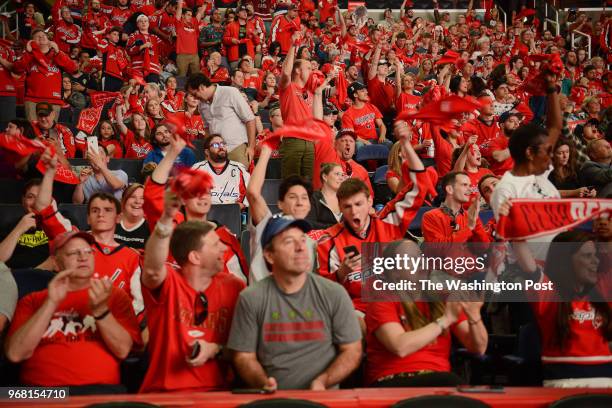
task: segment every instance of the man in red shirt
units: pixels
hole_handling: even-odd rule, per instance
[[[247,55],[254,59],[255,57],[255,47],[259,42],[259,38],[256,32],[255,27],[252,21],[248,21],[248,16],[246,6],[241,6],[237,8],[237,19],[226,26],[223,38],[223,43],[226,48],[228,61],[230,62],[230,68],[235,69],[242,57]]]
[[[200,72],[200,61],[198,53],[198,41],[200,30],[199,25],[205,10],[204,6],[199,7],[195,18],[191,9],[183,8],[184,0],[179,0],[175,18],[176,38],[176,50],[177,76],[184,76]]]
[[[77,150],[83,150],[85,143],[77,142],[71,130],[63,124],[56,123],[56,113],[53,109],[51,104],[44,102],[36,104],[36,116],[38,120],[31,122],[34,133],[38,138],[48,144],[54,145],[58,155],[66,165],[66,158],[74,158]]]
[[[293,43],[292,37],[294,32],[299,30],[301,24],[298,15],[297,7],[294,3],[287,6],[287,13],[276,16],[272,22],[270,34],[270,43],[277,42],[281,45],[281,55],[284,56],[288,54],[290,48]]]
[[[63,103],[62,98],[62,71],[72,74],[77,71],[77,63],[69,58],[67,54],[61,51],[55,42],[50,41],[46,33],[41,29],[35,29],[32,33],[32,40],[26,44],[26,51],[21,58],[13,64],[13,72],[17,74],[25,73],[25,99],[24,103],[26,118],[31,121],[36,120],[36,104],[43,101],[52,104],[53,111],[59,114],[60,107]]]
[[[496,176],[502,176],[507,171],[511,170],[515,164],[509,152],[508,144],[510,137],[514,131],[520,124],[521,115],[514,112],[504,112],[499,118],[500,127],[501,129],[497,137],[487,142],[482,145],[482,151],[483,155],[490,164],[490,169]]]
[[[368,86],[368,92],[374,105],[378,108],[385,117],[389,117],[393,115],[395,110],[395,90],[393,85],[386,80],[389,73],[389,66],[387,61],[380,58],[382,47],[382,41],[378,41],[369,66],[367,86]]]
[[[373,197],[374,193],[370,180],[368,172],[363,166],[353,160],[356,146],[356,135],[351,129],[344,129],[337,133],[334,144],[329,141],[320,141],[315,144],[315,162],[313,176],[313,189],[317,190],[321,188],[322,184],[320,177],[321,165],[325,163],[337,163],[341,164],[344,173],[350,178],[356,178],[362,180],[368,187],[371,196]]]
[[[6,344],[7,358],[14,363],[22,362],[20,382],[25,385],[48,386],[85,386],[82,391],[92,393],[114,393],[127,391],[120,384],[120,361],[126,358],[134,345],[142,345],[138,324],[131,307],[129,297],[121,290],[114,288],[109,277],[99,277],[95,273],[97,268],[92,248],[95,238],[84,232],[70,231],[57,236],[53,241],[50,249],[61,272],[50,281],[46,290],[30,293],[19,302],[11,325]]]
[[[89,200],[87,207],[87,222],[91,229],[91,233],[94,239],[90,247],[97,265],[96,270],[100,277],[106,277],[116,287],[124,290],[130,297],[134,311],[138,316],[144,309],[140,287],[140,256],[137,251],[116,242],[114,237],[121,210],[121,204],[114,196],[106,193],[95,193]],[[52,199],[53,187],[53,181],[57,172],[57,159],[45,152],[41,159],[47,168],[35,204],[36,213],[42,217],[42,226],[48,237],[52,239],[64,233],[77,230],[70,221],[59,212],[56,202]]]
[[[466,212],[462,206],[471,200],[470,177],[464,172],[452,172],[444,176],[440,184],[446,193],[446,197],[441,206],[424,214],[421,227],[425,242],[434,244],[447,243],[453,243],[457,245],[436,245],[429,248],[425,252],[430,256],[451,257],[465,257],[470,250],[457,244],[471,242],[490,242],[490,237],[484,228],[479,218],[480,198],[478,194]],[[448,270],[443,272],[452,275],[457,274],[461,277],[476,270],[467,268],[463,271]]]
[[[386,128],[383,122],[381,113],[378,108],[369,102],[369,98],[368,91],[364,85],[358,82],[355,82],[348,87],[348,95],[353,101],[352,106],[346,110],[342,118],[342,128],[353,130],[357,137],[357,142],[361,145],[368,145],[374,143],[386,143]],[[379,129],[379,135],[376,130],[377,126]]]
[[[146,244],[142,280],[150,333],[149,351],[150,365],[140,390],[146,392],[220,390],[229,388],[231,378],[230,366],[221,359],[222,348],[227,341],[234,309],[239,293],[245,286],[241,280],[230,274],[222,273],[226,247],[220,239],[211,223],[188,221],[174,227],[173,221],[180,211],[181,203],[175,195],[167,193],[162,214]],[[177,263],[178,267],[166,263],[170,254]]]
[[[300,59],[295,60],[296,42],[299,37],[299,32],[292,37],[292,42],[287,55],[283,63],[279,86],[280,102],[282,117],[285,125],[296,125],[313,117],[312,107],[314,95],[304,88],[312,71],[312,67],[310,61]],[[311,178],[313,174],[314,152],[314,142],[284,136],[280,147],[281,161],[281,174],[283,179],[291,175],[297,175],[303,177]]]
[[[498,124],[495,120],[493,108],[493,100],[490,96],[487,95],[478,97],[478,101],[482,104],[482,108],[480,110],[480,116],[465,123],[462,127],[463,134],[468,137],[475,134],[478,138],[476,143],[481,147],[481,150],[485,150],[484,145],[497,137],[499,130]]]
[[[361,267],[361,243],[390,242],[402,238],[423,202],[428,191],[432,189],[429,178],[421,161],[410,144],[411,133],[405,122],[397,122],[395,132],[401,140],[405,161],[402,167],[402,175],[405,179],[406,187],[376,215],[370,215],[373,199],[366,184],[360,180],[348,179],[342,183],[337,193],[339,207],[342,213],[342,221],[326,230],[318,245],[319,273],[344,285],[352,299],[359,316],[363,317],[366,305],[361,299],[362,274]]]
[[[176,20],[174,16],[177,10],[177,0],[170,0],[163,3],[163,8],[154,12],[149,18],[150,22],[150,31],[161,39],[162,43],[159,48],[160,57],[161,60],[165,60],[175,48],[176,34],[176,28],[175,24]]]
[[[16,82],[11,73],[16,57],[14,52],[9,44],[4,44],[0,43],[0,129],[5,129],[8,122],[16,118]]]
[[[153,34],[149,34],[149,19],[145,14],[141,14],[136,19],[138,29],[129,36],[126,45],[126,50],[131,58],[132,70],[142,76],[145,82],[159,82],[159,76],[161,72],[160,58],[163,44],[162,40],[158,36]]]
[[[56,25],[54,31],[54,39],[58,45],[60,50],[66,53],[69,53],[72,46],[80,46],[82,34],[81,27],[74,23],[70,10],[67,6],[61,8],[61,20]]]

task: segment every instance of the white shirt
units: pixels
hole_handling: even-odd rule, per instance
[[[213,179],[213,187],[211,191],[211,201],[213,205],[218,204],[222,204],[241,203],[248,207],[248,202],[246,199],[246,188],[250,179],[250,175],[242,163],[229,160],[218,175],[209,161],[205,160],[194,164],[191,168],[204,171],[210,174]]]
[[[228,152],[230,152],[240,145],[248,143],[246,123],[256,119],[246,100],[237,88],[225,86],[217,86],[211,103],[205,102],[199,103],[199,111],[203,119],[208,124],[209,134],[220,134],[228,145]]]

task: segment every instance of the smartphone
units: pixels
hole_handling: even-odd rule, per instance
[[[259,389],[233,389],[231,394],[272,394],[276,391],[273,390]]]
[[[88,151],[93,151],[94,153],[98,154],[98,138],[95,136],[89,136],[88,135],[87,140]]]
[[[359,251],[356,246],[352,245],[350,246],[348,246],[344,247],[344,251],[347,255],[352,253],[351,257],[355,256],[359,254]]]
[[[504,393],[504,386],[457,386],[457,391],[464,393]]]
[[[201,347],[199,342],[196,341],[193,346],[190,355],[190,359],[192,360],[196,358],[199,355]]]

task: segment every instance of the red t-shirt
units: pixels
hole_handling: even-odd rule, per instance
[[[372,104],[374,104],[381,112],[386,113],[390,112],[393,108],[394,100],[394,87],[390,83],[381,81],[376,77],[368,80],[367,87],[369,96]]]
[[[492,153],[496,151],[504,150],[508,148],[509,138],[502,134],[499,134],[496,138],[484,143],[482,153],[484,158],[489,162],[491,171],[498,176],[503,176],[504,173],[512,169],[514,165],[514,160],[510,157],[501,162],[494,159]]]
[[[284,88],[280,89],[280,100],[281,112],[284,124],[288,125],[291,124],[298,124],[309,118],[313,118],[312,108],[313,94],[299,87],[295,83],[291,83]]]
[[[396,105],[397,113],[400,114],[403,110],[417,109],[418,104],[421,102],[421,97],[419,96],[402,92],[396,100]]]
[[[31,357],[22,363],[20,381],[26,385],[55,386],[98,384],[120,384],[120,361],[113,355],[104,342],[89,307],[88,288],[79,290],[69,292],[54,313],[42,338]],[[135,344],[142,344],[139,328],[128,296],[121,290],[113,288],[108,306],[113,316],[130,335]],[[43,304],[47,297],[47,289],[29,294],[19,301],[9,332],[9,338],[30,319]]]
[[[176,35],[176,54],[198,54],[199,23],[196,18],[192,16],[192,21],[187,25],[184,24],[182,20],[176,19],[175,23]]]
[[[186,362],[186,357],[190,356],[192,346],[196,339],[223,345],[227,341],[235,305],[240,292],[245,286],[241,280],[230,274],[220,273],[213,277],[211,283],[204,293],[208,301],[208,316],[200,326],[194,326],[194,313],[202,311],[194,308],[199,302],[198,294],[177,270],[167,264],[167,277],[160,287],[152,291],[143,286],[143,294],[147,312],[150,335],[149,347],[150,365],[139,392],[159,392],[185,390],[214,390],[227,389],[231,381],[231,369],[219,359],[210,359],[203,366],[193,367]]]
[[[466,170],[467,175],[470,179],[470,188],[471,192],[470,203],[466,203],[468,206],[473,200],[477,193],[479,192],[478,187],[479,182],[482,177],[488,174],[493,174],[492,171],[486,168],[479,168],[477,172],[473,173]]]
[[[404,372],[412,372],[424,370],[447,372],[451,369],[449,359],[451,344],[451,336],[449,331],[437,337],[435,341],[415,352],[405,357],[401,358],[386,349],[382,343],[377,339],[375,333],[383,324],[393,322],[401,324],[406,330],[410,330],[402,304],[398,302],[369,302],[367,306],[366,316],[367,334],[367,353],[368,357],[366,365],[366,384],[371,384],[381,377]],[[423,302],[415,302],[421,313],[427,316],[429,312],[428,304]],[[450,328],[455,329],[457,324],[467,319],[462,312],[457,322]]]
[[[379,109],[372,104],[366,103],[362,108],[358,109],[352,106],[345,112],[342,118],[342,129],[353,129],[356,135],[361,138],[367,140],[377,140],[378,138],[376,130],[376,119],[381,119],[382,115]]]
[[[123,139],[123,143],[125,147],[125,158],[130,159],[144,159],[147,155],[153,148],[149,142],[144,139],[136,140],[134,133],[129,129],[126,134],[122,135]]]

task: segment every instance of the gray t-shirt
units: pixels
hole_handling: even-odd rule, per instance
[[[16,282],[10,270],[4,262],[0,262],[0,314],[5,315],[10,320],[12,319],[18,299],[18,290]]]
[[[119,200],[121,200],[123,192],[123,189],[114,190],[106,181],[103,177],[100,181],[93,174],[83,183],[83,192],[86,202],[94,194],[99,192],[103,192],[111,194],[115,196]],[[125,187],[128,183],[128,178],[127,174],[122,170],[111,170],[112,174],[124,183]]]
[[[272,276],[266,278],[242,291],[235,311],[227,347],[233,350],[244,352],[256,352],[258,360],[268,376],[276,379],[279,389],[308,389],[311,382],[329,366],[336,357],[336,345],[352,343],[361,339],[361,332],[352,303],[345,289],[338,284],[320,276],[309,273],[302,289],[294,294],[285,294],[278,287]]]

